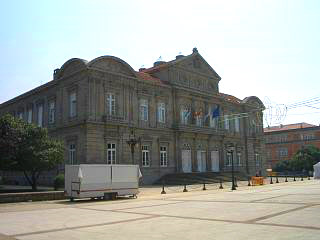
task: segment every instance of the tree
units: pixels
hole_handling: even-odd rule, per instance
[[[40,175],[45,171],[54,169],[59,163],[63,162],[63,154],[64,150],[62,142],[57,141],[49,138],[48,135],[47,129],[35,126],[35,125],[26,123],[21,120],[16,119],[9,115],[0,118],[0,169],[7,170],[22,171],[29,184],[31,185],[33,190],[37,190],[37,181]]]
[[[274,168],[274,171],[279,172],[286,172],[290,171],[290,165],[288,160],[285,160],[277,162]]]
[[[320,149],[312,145],[307,145],[309,146],[303,147],[295,153],[291,162],[292,162],[292,168],[298,169],[296,170],[298,171],[304,171],[302,170],[309,171],[313,171],[313,165],[320,161]]]
[[[288,161],[289,160],[284,160],[277,163],[275,167],[275,171],[280,172],[292,171],[294,172],[313,171],[313,165],[320,161],[320,149],[312,145],[307,145],[309,146],[303,147],[294,154],[292,159]]]

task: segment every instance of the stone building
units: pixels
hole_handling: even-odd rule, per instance
[[[233,158],[235,170],[254,175],[257,171],[264,172],[265,168],[262,117],[263,103],[256,97],[248,97],[242,100],[219,92],[219,82],[221,78],[194,47],[193,53],[187,56],[179,55],[171,62],[156,61],[153,67],[140,69],[136,71],[128,64],[117,57],[107,56],[99,57],[89,62],[78,58],[71,59],[64,63],[61,68],[55,70],[53,80],[43,85],[6,102],[0,105],[0,114],[8,113],[48,129],[51,136],[65,142],[65,163],[70,164],[83,163],[136,164],[140,165],[144,183],[151,183],[168,173],[183,172],[230,171]],[[128,140],[136,140],[132,154]]]
[[[297,124],[292,124],[269,127],[264,129],[265,139],[266,157],[267,167],[270,168],[275,167],[276,163],[282,160],[291,160],[294,154],[303,147],[308,145],[312,145],[316,147],[320,148],[320,126],[318,126],[306,123],[295,123]]]

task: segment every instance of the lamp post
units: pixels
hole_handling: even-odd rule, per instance
[[[127,140],[127,144],[130,146],[131,152],[131,160],[132,164],[136,163],[134,161],[134,154],[135,146],[138,142],[138,140],[136,138],[133,130],[131,130],[130,136],[128,142]]]
[[[234,144],[230,144],[228,147],[228,152],[231,153],[231,157],[232,173],[232,186],[231,190],[236,190],[235,184],[234,171],[234,167],[233,154],[235,149],[233,145]]]

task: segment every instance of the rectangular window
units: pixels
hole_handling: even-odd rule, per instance
[[[76,92],[72,92],[71,94],[70,92],[69,99],[69,116],[71,117],[75,117],[77,114],[77,99]]]
[[[20,111],[18,114],[18,118],[22,120],[23,120],[23,111]]]
[[[149,148],[147,145],[142,145],[142,166],[145,167],[149,167],[150,163]]]
[[[229,123],[229,119],[228,115],[225,115],[224,118],[224,128],[227,130],[231,129],[230,128]]]
[[[162,123],[165,123],[166,118],[165,103],[158,103],[158,121]]]
[[[302,136],[302,140],[313,140],[314,139],[314,135],[312,134],[303,134]]]
[[[27,123],[31,124],[32,122],[32,108],[30,108],[29,110],[28,108],[27,117]]]
[[[181,124],[188,124],[188,120],[190,115],[190,113],[188,109],[181,109],[180,116],[181,120]]]
[[[260,154],[256,153],[255,156],[255,160],[256,166],[260,166]]]
[[[160,146],[160,167],[167,167],[167,147],[165,146]]]
[[[76,145],[74,143],[70,143],[72,144],[69,144],[69,164],[74,165],[72,164],[76,164]]]
[[[230,152],[227,152],[226,159],[226,166],[232,166],[232,158],[231,160],[232,157]]]
[[[42,104],[38,106],[38,112],[37,123],[39,127],[42,127],[43,125],[43,106]]]
[[[210,116],[209,115],[210,121],[210,127],[212,128],[216,128],[217,126],[217,122],[218,118],[213,118]]]
[[[148,121],[148,101],[144,99],[141,99],[140,102],[140,120],[144,121]]]
[[[48,114],[49,116],[48,115],[49,120],[49,124],[53,124],[55,121],[55,101],[50,101],[49,104],[49,110]]]
[[[237,153],[237,163],[236,161],[237,166],[241,166],[242,165],[241,162],[241,153]]]
[[[236,117],[234,121],[235,121],[235,130],[236,132],[240,132],[240,118],[238,117]]]
[[[107,114],[113,116],[111,115],[116,115],[116,99],[114,94],[112,93],[108,93],[107,96]]]
[[[279,151],[279,156],[282,157],[287,157],[288,155],[288,149],[286,148],[280,148]]]
[[[202,115],[198,115],[197,117],[196,115],[196,126],[201,127],[203,126],[203,120]]]
[[[107,164],[116,164],[116,144],[112,143],[108,143],[110,144],[107,144]]]

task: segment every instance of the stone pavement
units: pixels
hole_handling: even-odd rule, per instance
[[[243,184],[236,191],[230,192],[230,187],[220,190],[215,186],[208,186],[208,191],[202,191],[200,186],[193,186],[190,192],[181,193],[182,188],[176,187],[166,188],[167,194],[161,196],[159,187],[147,188],[142,188],[138,199],[121,199],[114,201],[95,201],[81,200],[74,203],[67,201],[32,202],[24,203],[0,204],[0,239],[131,239],[147,240],[158,239],[224,239],[228,240],[261,239],[320,239],[320,181],[314,180],[292,182],[252,187],[248,187]]]

